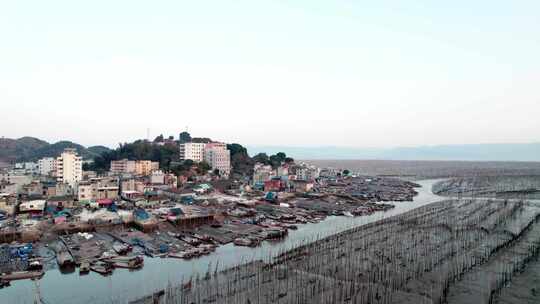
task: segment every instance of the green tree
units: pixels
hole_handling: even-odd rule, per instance
[[[200,174],[206,174],[210,169],[211,171],[211,166],[205,161],[202,161],[197,164],[197,172]]]
[[[253,159],[254,161],[259,163],[268,164],[270,163],[268,155],[265,153],[259,153],[253,157]]]

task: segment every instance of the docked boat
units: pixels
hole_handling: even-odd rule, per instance
[[[143,267],[144,263],[144,261],[143,257],[139,256],[134,256],[130,257],[115,257],[107,259],[106,262],[107,262],[111,263],[113,267],[118,268],[137,269]]]
[[[81,275],[88,274],[90,271],[90,263],[86,261],[82,261],[79,270],[79,274]]]
[[[170,252],[168,255],[168,257],[172,258],[185,259],[191,259],[193,256],[190,252],[186,251],[182,251],[178,252]]]
[[[34,260],[30,260],[29,263],[28,268],[25,270],[30,271],[39,271],[43,270],[43,266],[42,262],[38,259],[32,259]]]
[[[110,263],[102,262],[97,262],[90,266],[90,270],[105,276],[110,274],[113,272],[113,268]]]
[[[0,281],[2,282],[6,282],[18,280],[31,279],[38,279],[40,278],[44,275],[44,271],[17,271],[19,272],[14,272],[0,275]]]
[[[2,288],[10,286],[10,282],[9,281],[5,281],[0,279],[0,288]]]
[[[57,261],[59,266],[62,267],[67,267],[74,266],[75,264],[75,262],[72,256],[68,251],[65,250],[58,253],[57,254]]]
[[[237,246],[247,246],[251,247],[255,246],[253,241],[251,239],[247,238],[236,238],[233,243]]]
[[[126,255],[132,248],[130,245],[119,243],[117,242],[112,245],[113,249],[117,254],[122,255]]]

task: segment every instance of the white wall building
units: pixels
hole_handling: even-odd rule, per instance
[[[57,163],[56,158],[51,157],[47,157],[39,160],[38,161],[38,173],[43,176],[50,176],[56,174],[57,167],[56,165]]]
[[[16,163],[15,165],[15,169],[23,171],[26,174],[37,174],[38,172],[38,163],[36,162],[24,162],[20,163]]]
[[[180,159],[183,160],[191,160],[195,162],[200,162],[204,160],[204,154],[206,144],[204,143],[197,143],[189,142],[187,143],[183,143],[179,145]]]
[[[151,175],[150,176],[150,180],[151,184],[164,184],[165,178],[165,174],[160,170],[156,170],[158,171],[153,171]]]
[[[77,155],[76,149],[67,148],[57,159],[57,168],[56,172],[57,176],[57,181],[61,183],[66,183],[70,185],[75,190],[78,182],[82,180],[82,158]]]
[[[220,174],[225,175],[229,175],[231,170],[230,157],[230,151],[226,149],[226,144],[218,143],[208,143],[205,148],[204,160],[211,166],[212,170],[219,170]]]

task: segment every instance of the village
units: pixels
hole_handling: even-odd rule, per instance
[[[57,157],[46,157],[34,162],[17,163],[0,173],[0,285],[7,286],[12,280],[41,278],[48,269],[58,268],[63,272],[78,272],[83,275],[91,271],[108,276],[117,268],[139,269],[144,266],[144,258],[192,259],[214,252],[217,247],[226,244],[255,247],[265,241],[278,241],[302,224],[319,222],[330,216],[362,216],[393,208],[395,202],[411,201],[416,194],[417,184],[399,179],[367,176],[344,169],[321,168],[280,155],[272,158],[273,162],[256,162],[249,168],[250,176],[234,176],[229,145],[209,140],[194,140],[184,131],[177,141],[170,138],[149,143],[149,145],[165,145],[178,150],[183,166],[187,165],[189,174],[176,175],[172,170],[163,170],[157,161],[146,159],[121,159],[111,160],[105,172],[82,170],[85,162],[75,149],[67,148]]]

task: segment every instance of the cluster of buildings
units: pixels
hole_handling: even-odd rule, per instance
[[[293,164],[289,164],[285,163],[274,169],[271,165],[267,165],[258,163],[255,164],[252,182],[253,187],[260,190],[276,192],[285,191],[289,191],[306,192],[311,191],[314,186],[315,182],[320,176],[320,168],[305,163]]]
[[[56,157],[46,157],[34,162],[21,163],[8,170],[0,171],[0,231],[3,219],[9,218],[15,221],[34,221],[34,224],[44,222],[61,225],[67,222],[72,223],[82,219],[92,222],[105,219],[100,212],[114,216],[139,214],[143,210],[168,213],[171,208],[178,209],[178,205],[187,206],[198,196],[203,196],[215,187],[223,187],[221,177],[230,175],[231,169],[231,155],[225,143],[216,142],[203,138],[192,139],[185,131],[177,141],[163,139],[161,143],[177,146],[181,161],[192,160],[192,172],[196,171],[196,163],[207,162],[213,172],[219,171],[220,178],[214,174],[198,174],[187,177],[160,170],[159,163],[151,160],[137,160],[123,159],[110,161],[110,171],[100,175],[92,171],[83,171],[83,160],[74,149],[65,149]],[[252,185],[242,184],[236,191],[229,185],[222,188],[240,193],[249,188],[270,192],[306,192],[311,191],[320,173],[319,168],[303,163],[284,163],[276,168],[263,164],[255,164]],[[186,215],[176,216],[177,221],[185,221]],[[187,222],[201,218],[190,215]],[[204,221],[208,220],[208,215],[203,215]]]
[[[0,173],[0,192],[9,193],[15,193],[20,192],[23,187],[29,184],[33,181],[35,176],[46,178],[50,181],[54,181],[60,184],[64,184],[70,187],[72,191],[76,191],[78,183],[82,180],[83,176],[82,164],[83,164],[82,158],[78,155],[76,149],[67,148],[56,158],[51,157],[43,158],[35,162],[16,163],[14,169]]]
[[[160,170],[159,162],[148,160],[136,160],[124,159],[111,161],[109,173],[98,176],[94,171],[83,171],[83,160],[75,149],[67,148],[56,157],[44,157],[35,162],[18,163],[9,170],[0,171],[0,193],[2,198],[0,204],[0,214],[15,214],[22,211],[30,217],[42,215],[46,212],[45,207],[57,210],[64,208],[91,206],[101,206],[124,200],[135,201],[147,199],[152,196],[172,190],[174,192],[180,184],[187,182],[187,177],[179,176]],[[183,132],[177,142],[171,137],[153,144],[172,145],[178,147],[181,161],[190,160],[196,163],[206,161],[213,171],[219,171],[220,176],[228,176],[231,170],[230,153],[225,143],[211,141],[210,139],[192,139],[188,132]],[[208,181],[215,177],[207,175],[203,177],[194,177],[198,181]]]
[[[179,143],[180,160],[191,160],[195,162],[200,162],[204,161],[208,163],[213,170],[218,170],[220,174],[226,176],[230,174],[231,168],[230,153],[225,143],[215,142],[195,142],[190,141],[186,142]]]

